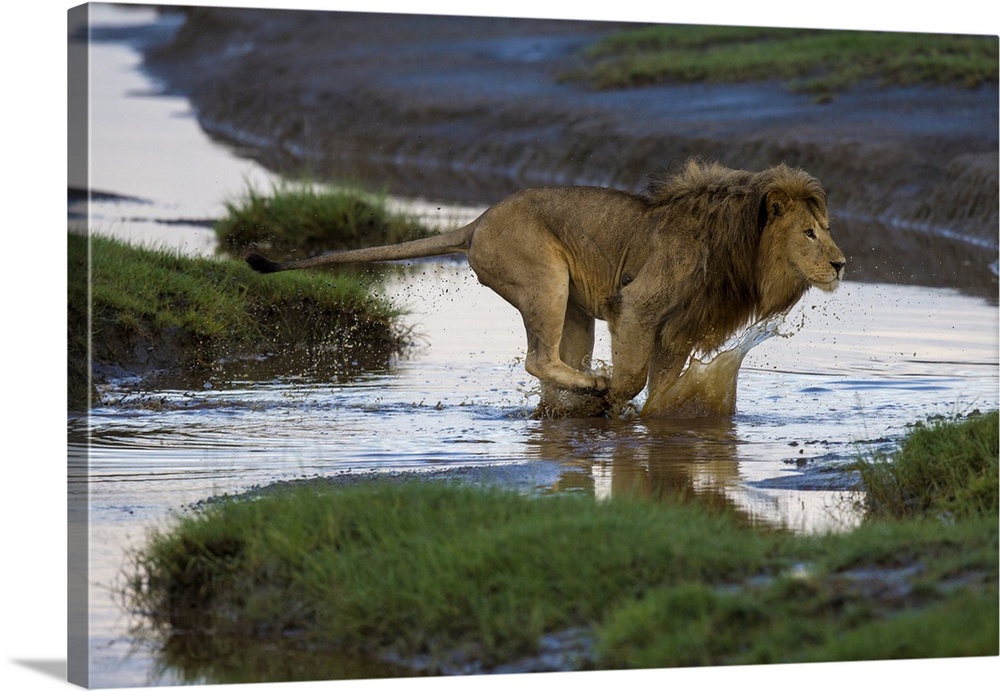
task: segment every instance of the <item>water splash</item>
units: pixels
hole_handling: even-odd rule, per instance
[[[719,349],[713,353],[692,353],[682,373],[670,386],[650,392],[641,412],[643,417],[666,417],[689,418],[716,416],[728,416],[735,413],[738,375],[744,358],[750,350],[773,336],[789,337],[802,326],[801,322],[790,331],[781,331],[780,327],[785,323],[787,311],[754,322],[743,331],[733,336]]]

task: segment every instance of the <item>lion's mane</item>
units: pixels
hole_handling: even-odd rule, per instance
[[[826,192],[817,180],[803,171],[782,164],[759,172],[729,169],[716,163],[689,160],[679,174],[667,175],[661,172],[650,175],[645,197],[650,204],[661,208],[670,217],[664,232],[681,231],[696,238],[700,253],[699,269],[693,279],[679,286],[672,317],[667,319],[660,334],[663,344],[685,345],[692,351],[709,352],[718,348],[730,336],[751,321],[771,316],[788,308],[798,300],[809,286],[804,280],[794,281],[782,273],[783,246],[777,242],[761,242],[769,216],[767,197],[773,191],[781,191],[788,202],[806,204],[815,215],[826,218]]]

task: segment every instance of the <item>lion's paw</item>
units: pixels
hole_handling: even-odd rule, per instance
[[[594,377],[594,382],[592,387],[592,391],[599,394],[603,394],[608,392],[610,388],[610,381],[608,377],[599,375]]]

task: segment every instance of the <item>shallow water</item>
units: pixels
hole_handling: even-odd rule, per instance
[[[587,487],[606,495],[610,469],[616,484],[657,484],[656,474],[679,472],[699,479],[691,489],[723,492],[736,506],[761,493],[756,480],[790,488],[849,487],[850,480],[817,477],[856,455],[859,445],[889,443],[916,420],[994,407],[997,403],[996,313],[987,303],[949,291],[847,282],[834,296],[811,291],[788,319],[786,338],[769,339],[747,354],[739,380],[736,415],[722,422],[651,420],[534,420],[530,415],[537,401],[536,382],[522,368],[524,345],[518,313],[484,287],[462,263],[426,263],[389,280],[384,291],[395,303],[407,305],[420,341],[414,353],[383,372],[368,372],[341,383],[295,375],[265,380],[207,380],[196,390],[106,390],[105,397],[116,405],[95,408],[89,418],[92,482],[111,482],[117,496],[127,482],[139,496],[152,484],[157,493],[178,483],[203,486],[203,492],[236,491],[254,484],[315,474],[433,468],[475,464],[552,463],[559,484]],[[831,525],[824,516],[749,508],[755,519],[812,528]],[[723,462],[726,470],[715,483],[705,461]],[[602,333],[595,356],[608,358],[607,336]],[[933,321],[936,326],[914,334],[912,324]]]
[[[130,550],[140,546],[145,532],[195,502],[281,480],[344,474],[484,468],[502,483],[524,490],[587,492],[602,498],[629,491],[655,495],[685,491],[711,503],[732,506],[753,521],[808,531],[848,528],[855,524],[850,477],[841,466],[859,453],[892,445],[913,422],[935,415],[965,414],[998,406],[998,311],[994,303],[949,289],[847,281],[832,295],[810,290],[782,329],[790,337],[769,339],[748,353],[739,378],[736,415],[723,421],[617,420],[534,420],[530,414],[537,400],[536,382],[523,371],[524,337],[518,313],[478,282],[464,262],[420,262],[386,279],[385,295],[411,310],[408,320],[420,338],[414,351],[385,371],[363,372],[349,382],[335,382],[291,374],[277,378],[211,379],[189,389],[137,389],[124,382],[104,398],[116,402],[69,421],[71,443],[87,451],[88,469],[71,480],[70,493],[88,493],[91,685],[108,687],[189,682],[170,669],[158,669],[155,652],[133,636],[116,594]],[[126,44],[92,43],[94,156],[90,185],[116,195],[89,203],[89,229],[194,254],[213,253],[215,240],[201,220],[220,215],[223,201],[241,192],[248,181],[267,187],[274,177],[204,136],[183,99],[162,96],[136,69],[139,57]],[[421,201],[426,216],[446,226],[479,210]],[[596,358],[609,359],[606,332],[600,330]],[[115,23],[122,15],[105,7],[97,17]]]

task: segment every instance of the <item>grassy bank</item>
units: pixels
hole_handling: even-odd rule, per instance
[[[131,589],[132,607],[145,612],[174,652],[189,635],[173,636],[172,631],[212,631],[211,641],[199,639],[199,657],[172,656],[171,664],[218,681],[279,681],[285,672],[251,680],[219,673],[204,645],[245,648],[248,661],[256,656],[249,641],[318,652],[323,660],[363,658],[402,661],[424,672],[503,670],[538,653],[541,640],[562,640],[563,668],[647,667],[982,655],[997,655],[998,530],[995,512],[960,511],[952,521],[941,521],[935,512],[914,512],[907,520],[872,518],[851,534],[803,536],[747,526],[738,516],[688,503],[659,503],[622,498],[601,502],[579,495],[532,497],[475,487],[418,482],[335,485],[319,482],[273,488],[249,501],[234,499],[208,503],[169,530],[155,533],[135,561]],[[996,436],[981,452],[996,456]],[[979,434],[963,422],[960,436]]]
[[[370,284],[358,277],[309,272],[259,276],[239,260],[187,258],[174,252],[139,249],[115,240],[97,237],[90,239],[70,233],[68,237],[69,286],[68,309],[70,409],[86,407],[88,387],[88,342],[95,369],[149,373],[162,369],[202,375],[212,372],[223,362],[276,353],[303,355],[295,367],[310,368],[319,360],[333,371],[347,369],[358,359],[370,366],[384,366],[403,341],[395,310],[383,301],[371,298]]]
[[[822,99],[854,84],[868,81],[891,85],[928,84],[973,87],[998,81],[996,36],[962,36],[906,33],[709,26],[655,25],[623,31],[599,42],[587,51],[588,65],[573,76],[603,90],[663,82],[739,82],[769,80],[791,83],[792,88],[812,93]]]
[[[215,225],[221,248],[239,257],[251,246],[272,250],[290,258],[309,256],[322,252],[396,243],[426,236],[431,232],[420,225],[417,220],[404,214],[391,212],[387,207],[384,195],[369,194],[353,189],[328,189],[315,184],[281,182],[265,193],[250,187],[243,195],[226,203],[227,214]]]
[[[973,414],[960,425],[943,420],[917,424],[894,455],[879,454],[858,464],[858,468],[867,491],[864,498],[866,512],[871,516],[899,518],[928,515],[954,519],[983,516],[996,518],[1000,509],[1000,454],[998,440],[998,412],[983,415]]]

